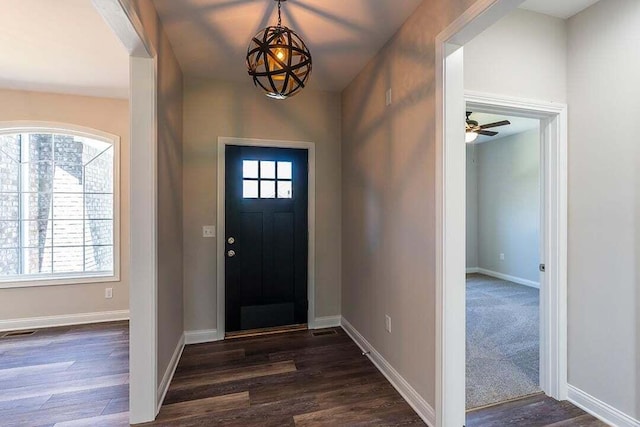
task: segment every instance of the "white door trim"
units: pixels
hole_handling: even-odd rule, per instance
[[[130,317],[130,398],[129,420],[131,424],[153,421],[159,410],[157,399],[158,382],[157,363],[157,196],[157,55],[150,41],[146,38],[143,26],[130,0],[92,0],[94,6],[128,51],[130,56],[130,162],[131,166],[130,183],[130,285],[129,309]]]
[[[501,115],[513,115],[540,120],[541,146],[541,209],[542,213],[541,230],[541,263],[546,263],[546,272],[540,275],[540,387],[548,395],[559,400],[566,400],[567,396],[567,231],[567,150],[568,143],[567,122],[567,105],[471,92],[466,92],[465,97],[469,110]]]
[[[225,225],[225,197],[226,145],[232,145],[271,148],[285,148],[302,149],[308,151],[308,258],[308,325],[311,330],[315,327],[315,226],[316,220],[315,216],[316,170],[315,144],[311,142],[305,142],[219,137],[218,144],[217,228],[218,232],[217,247],[217,329],[218,339],[222,340],[225,336],[225,242],[226,238]]]
[[[440,427],[459,427],[465,425],[465,263],[460,254],[465,252],[466,170],[464,135],[465,104],[463,46],[521,4],[524,0],[479,0],[436,37],[436,279],[436,425]],[[556,312],[546,313],[551,323],[543,325],[549,332],[546,338],[549,342],[556,343],[554,360],[549,361],[547,382],[548,392],[554,397],[566,400],[566,239],[567,213],[566,206],[567,188],[566,145],[567,141],[566,106],[553,105],[561,109],[545,126],[550,141],[555,137],[559,144],[548,153],[550,179],[547,194],[553,213],[547,226],[558,239],[545,243],[549,258],[547,262],[547,280],[553,276],[558,283],[556,297]],[[501,98],[500,102],[517,104],[517,100]],[[479,94],[468,94],[479,102],[483,96]],[[533,107],[542,103],[529,102]],[[544,108],[552,108],[548,103]]]

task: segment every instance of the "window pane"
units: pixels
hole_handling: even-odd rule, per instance
[[[18,275],[19,259],[19,253],[17,249],[0,249],[0,276],[5,275]]]
[[[292,179],[292,163],[290,162],[278,162],[278,179],[288,179],[288,180]]]
[[[64,248],[54,247],[53,252],[53,273],[74,272],[82,272],[84,269],[84,249],[81,245],[80,247],[62,247]]]
[[[255,178],[255,179],[259,178],[259,174],[258,167],[259,161],[245,160],[243,162],[243,178]]]
[[[32,193],[30,194],[24,195],[25,203],[23,207],[22,218],[24,220],[45,220],[51,218],[52,210],[52,194],[48,193]]]
[[[64,246],[81,246],[85,243],[83,241],[84,235],[84,221],[80,220],[73,220],[69,221],[65,220],[56,220],[53,224],[53,243],[55,247]]]
[[[260,184],[261,190],[260,197],[266,199],[275,198],[276,196],[276,192],[275,181],[261,181]]]
[[[260,178],[263,179],[275,179],[276,177],[276,173],[275,168],[276,163],[273,161],[261,161],[260,164]]]
[[[54,192],[65,193],[82,193],[84,189],[82,178],[83,168],[81,164],[75,165],[55,163],[55,167],[53,185]]]
[[[85,270],[93,272],[113,272],[113,246],[87,246],[85,249]]]
[[[52,273],[52,248],[48,247],[37,247],[33,248],[23,248],[23,274],[48,274]]]
[[[82,167],[83,163],[83,153],[84,143],[75,140],[74,136],[70,135],[62,135],[56,134],[54,137],[54,159],[56,164],[62,164]]]
[[[15,193],[2,193],[0,196],[0,220],[19,220],[19,194]]]
[[[19,221],[0,221],[0,248],[18,248],[20,243],[19,236]]]
[[[91,220],[89,221],[85,221],[85,245],[113,245],[113,220]]]
[[[258,189],[258,181],[250,180],[244,180],[243,183],[243,198],[258,198],[259,194]]]
[[[88,193],[113,193],[113,149],[112,147],[101,153],[101,154],[85,166],[84,171],[84,191]]]
[[[85,204],[86,214],[85,219],[113,219],[113,194],[85,194]]]
[[[59,194],[54,194],[53,209],[53,219],[83,219],[83,194],[69,194],[61,193]]]
[[[22,178],[22,192],[43,193],[48,193],[52,191],[53,173],[53,164],[49,161],[44,161],[40,162],[30,162],[21,164]]]
[[[278,198],[287,199],[291,199],[292,197],[292,182],[290,181],[278,181],[277,185],[278,189]]]
[[[109,157],[113,158],[113,146],[109,143],[104,141],[83,137],[74,136],[75,141],[83,142],[83,151],[82,155],[83,163],[85,166],[96,160],[97,157],[101,157],[106,154],[107,159]]]
[[[32,162],[49,161],[53,160],[52,145],[52,134],[38,134],[34,133],[29,135],[29,140],[28,159],[21,158],[21,162]]]
[[[42,220],[37,221],[23,221],[24,232],[26,233],[25,238],[26,242],[25,246],[30,247],[48,247],[52,246],[53,226],[52,221]]]
[[[19,180],[20,166],[19,162],[20,156],[20,139],[19,135],[0,135],[0,192],[19,192]]]

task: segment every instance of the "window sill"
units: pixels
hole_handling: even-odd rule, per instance
[[[57,276],[52,276],[40,279],[36,279],[32,277],[28,277],[8,280],[0,281],[0,289],[26,288],[73,285],[89,284],[113,282],[119,282],[120,278],[118,274],[113,274],[111,275],[92,275],[76,276],[72,275],[56,277]]]

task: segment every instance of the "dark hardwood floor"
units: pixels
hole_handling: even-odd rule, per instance
[[[152,426],[338,426],[371,425],[400,426],[425,425],[408,405],[341,329],[304,331],[196,345],[186,347],[158,417]],[[128,426],[128,326],[126,322],[39,330],[31,336],[0,339],[0,426],[65,426]],[[574,406],[538,396],[469,413],[467,427],[488,426],[604,426]]]

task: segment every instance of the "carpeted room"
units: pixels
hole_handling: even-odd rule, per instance
[[[496,129],[500,133],[492,137],[483,136],[467,146],[467,254],[466,341],[467,409],[471,410],[541,392],[539,374],[540,330],[539,325],[540,299],[539,284],[540,210],[540,188],[539,121],[474,112],[470,118],[481,123],[491,123],[506,120],[510,124]]]

